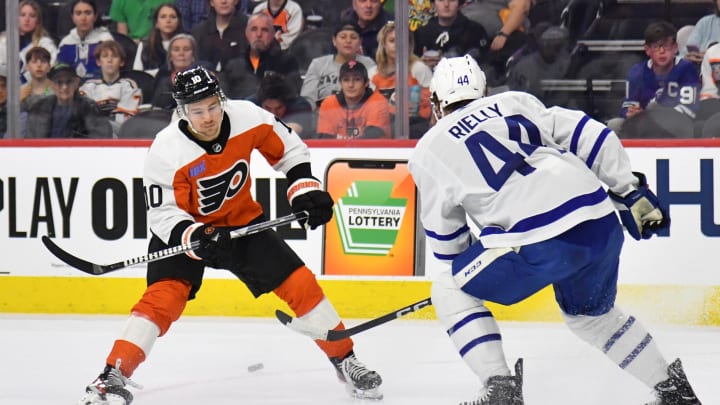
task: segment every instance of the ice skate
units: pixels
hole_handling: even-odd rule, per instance
[[[680,359],[676,359],[673,363],[668,366],[668,372],[669,378],[659,383],[654,387],[655,391],[656,399],[645,405],[701,405],[685,375]]]
[[[91,384],[87,386],[85,396],[76,405],[130,405],[133,400],[133,394],[124,387],[128,385],[138,388],[142,387],[123,376],[119,369],[120,361],[118,361],[116,367],[106,366],[104,370]]]
[[[520,357],[515,364],[515,376],[494,376],[489,378],[484,388],[482,388],[476,400],[469,402],[463,402],[459,405],[524,405],[522,390],[523,378],[523,361]]]
[[[350,352],[350,354],[343,359],[331,358],[331,362],[335,366],[339,380],[344,383],[349,394],[354,398],[363,399],[379,400],[384,397],[379,387],[382,383],[382,377],[375,371],[369,370],[365,365],[356,358],[354,352]]]

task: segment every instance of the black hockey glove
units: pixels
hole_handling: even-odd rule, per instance
[[[320,189],[320,181],[314,178],[301,178],[288,187],[287,197],[294,213],[305,211],[309,214],[308,219],[299,221],[303,227],[313,229],[328,222],[332,218],[333,212],[332,208],[334,204],[330,194]]]
[[[610,191],[609,195],[618,208],[621,220],[630,235],[637,240],[651,238],[653,234],[657,233],[668,228],[670,224],[670,219],[665,210],[661,207],[657,196],[650,190],[643,173],[633,172],[639,182],[637,190],[631,192],[624,197],[622,197]]]
[[[194,230],[191,235],[191,242],[199,241],[199,247],[192,251],[198,257],[202,259],[204,263],[211,267],[226,269],[232,268],[233,264],[231,252],[232,239],[228,230],[223,228],[217,228],[212,225],[206,224]]]

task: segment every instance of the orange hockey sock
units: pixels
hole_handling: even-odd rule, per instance
[[[344,326],[333,306],[326,298],[314,275],[306,266],[302,266],[294,272],[278,287],[273,292],[286,303],[297,316],[315,324],[320,328],[338,330],[343,330]],[[329,357],[338,358],[344,358],[353,348],[353,341],[349,338],[333,342],[318,340],[314,341]]]

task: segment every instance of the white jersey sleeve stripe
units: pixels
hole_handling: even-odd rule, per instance
[[[611,131],[609,128],[605,128],[598,137],[587,159],[586,160],[586,164],[588,168],[592,169],[595,160],[599,154],[605,140]]]
[[[578,123],[575,128],[571,139],[570,150],[573,154],[578,155],[578,147],[580,140],[580,136],[583,132],[586,124],[589,120],[589,117],[585,114]]]
[[[541,228],[552,224],[574,212],[586,207],[594,206],[603,202],[608,199],[607,192],[601,187],[594,192],[587,194],[577,196],[558,206],[553,209],[543,213],[519,220],[510,228],[506,230],[496,226],[488,226],[482,229],[481,233],[481,237],[485,236],[503,234],[520,234]]]

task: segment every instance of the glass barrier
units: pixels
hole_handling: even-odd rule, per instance
[[[23,0],[6,11],[20,15],[18,19],[7,16],[0,46],[7,63],[0,75],[0,132],[4,138],[154,138],[154,133],[172,120],[175,104],[170,90],[175,71],[198,63],[214,70],[228,98],[251,100],[282,119],[305,139],[339,139],[348,141],[370,139],[419,139],[433,122],[430,86],[434,67],[441,58],[468,54],[475,58],[486,73],[488,95],[514,90],[531,93],[550,106],[555,105],[580,110],[609,126],[624,138],[716,138],[720,132],[720,102],[716,83],[720,82],[720,46],[712,46],[720,39],[694,28],[701,18],[720,20],[712,1],[690,0],[407,0],[341,0],[265,1],[239,0],[234,14],[168,5],[153,8],[148,24],[136,27],[121,23],[126,16],[113,14],[110,1]],[[54,66],[65,62],[76,75],[59,75]],[[228,25],[221,39],[212,32],[217,23]],[[101,60],[103,53],[120,57],[120,65]]]

